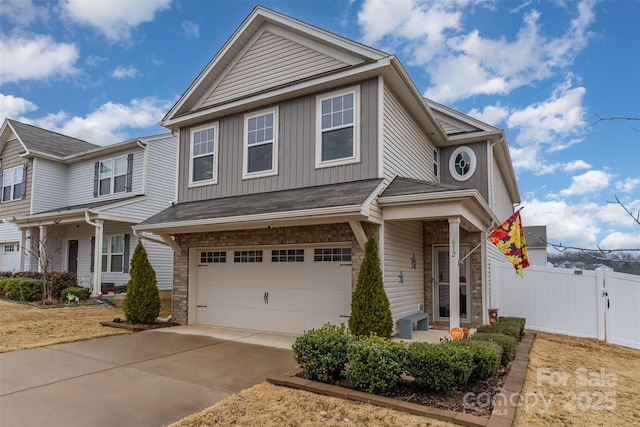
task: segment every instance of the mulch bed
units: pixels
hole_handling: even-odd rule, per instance
[[[177,326],[180,324],[173,322],[155,322],[150,324],[132,323],[124,321],[116,322],[110,321],[108,322],[100,322],[101,325],[104,326],[117,328],[130,330],[134,332],[137,332],[162,328]]]

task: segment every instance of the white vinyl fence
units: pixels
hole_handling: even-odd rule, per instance
[[[516,274],[512,265],[507,263],[492,263],[491,284],[491,308],[499,308],[499,316],[514,316],[526,318],[526,328],[536,330],[582,337],[596,338],[628,347],[640,349],[640,276],[618,273],[608,270],[587,271],[536,266],[525,268],[523,279]]]

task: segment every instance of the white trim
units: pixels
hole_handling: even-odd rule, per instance
[[[383,178],[384,176],[384,129],[385,131],[384,122],[384,91],[385,83],[384,78],[381,74],[378,78],[378,88],[377,99],[378,103],[377,114],[377,125],[378,139],[377,143],[378,149],[378,177]]]
[[[32,214],[35,209],[34,203],[35,205],[35,199],[34,195],[36,178],[36,162],[37,158],[33,158],[31,165],[31,169],[32,176],[30,184],[31,189],[29,193],[30,203],[30,208],[29,213]],[[68,183],[66,178],[65,180],[64,197],[64,201],[66,205],[68,194]],[[28,167],[27,172],[27,180],[29,171]]]
[[[477,160],[474,150],[467,146],[460,146],[454,150],[450,157],[449,162],[449,170],[452,177],[456,180],[462,182],[469,180],[474,174],[476,170],[477,166]],[[455,162],[456,158],[460,153],[464,153],[468,154],[470,159],[469,164],[469,171],[464,175],[462,175],[457,172]]]
[[[174,191],[175,191],[174,196],[173,202],[177,204],[179,192],[179,186],[181,179],[178,178],[181,176],[180,166],[180,162],[181,134],[181,130],[177,130],[177,135],[176,153],[175,160],[175,169],[177,176],[175,180]]]
[[[276,175],[278,174],[278,129],[279,107],[275,107],[261,110],[250,113],[244,115],[243,130],[243,169],[242,178],[243,180]],[[248,138],[248,123],[249,119],[261,116],[265,116],[273,113],[273,139],[269,142],[264,142],[259,145],[271,143],[272,145],[272,165],[271,169],[255,172],[248,172],[249,151]]]
[[[189,175],[188,186],[189,188],[194,187],[215,184],[217,184],[218,172],[219,144],[219,122],[214,122],[194,127],[190,129],[188,144],[189,142]],[[207,129],[214,129],[213,165],[212,166],[212,178],[207,180],[193,181],[193,136],[195,132],[206,130]]]
[[[360,117],[361,113],[360,108],[360,85],[347,88],[323,94],[316,96],[316,146],[315,165],[316,169],[321,168],[356,163],[360,162]],[[354,98],[353,135],[353,155],[349,157],[325,161],[322,161],[322,112],[321,105],[322,101],[346,95],[353,94]],[[347,126],[343,126],[338,128],[347,128]]]
[[[98,189],[97,198],[114,195],[114,194],[127,193],[126,188],[126,182],[128,171],[128,155],[134,153],[125,153],[127,154],[118,155],[113,157],[101,159],[97,160],[98,164]],[[109,181],[110,180],[109,188],[109,192],[104,194],[100,194],[101,186],[101,181],[106,178],[101,178],[101,167],[103,162],[107,161],[111,161]],[[124,159],[125,165],[125,174],[115,175],[115,165],[117,159]],[[115,180],[116,176],[120,177],[121,176],[125,176],[125,189],[122,191],[115,192]],[[133,189],[133,176],[131,184]]]

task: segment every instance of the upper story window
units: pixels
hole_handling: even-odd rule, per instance
[[[246,115],[245,120],[244,151],[244,155],[243,178],[250,178],[277,174],[277,109],[272,109]]]
[[[215,184],[217,181],[217,153],[218,123],[215,123],[197,127],[191,130],[191,139],[190,186],[196,185]]]
[[[0,186],[2,190],[1,201],[5,202],[22,199],[26,196],[26,165],[22,165],[20,166],[3,170],[0,176]]]
[[[132,191],[132,178],[133,154],[129,154],[108,159],[105,159],[95,163],[94,192],[94,197],[124,192],[128,192]]]
[[[453,178],[458,181],[465,181],[471,178],[475,171],[477,166],[477,160],[474,152],[470,147],[462,146],[455,149],[449,160],[449,170]]]
[[[359,162],[359,87],[336,92],[317,97],[317,123],[316,150],[316,167],[320,167]]]

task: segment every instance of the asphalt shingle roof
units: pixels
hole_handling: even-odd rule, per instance
[[[463,190],[463,188],[452,185],[438,183],[397,176],[393,180],[382,193],[379,197],[384,197],[399,196],[415,194],[423,194],[439,192]]]
[[[269,192],[235,196],[176,204],[145,220],[140,225],[182,222],[207,219],[254,215],[354,205],[362,205],[383,180],[381,179],[370,179],[358,181]]]
[[[28,149],[42,153],[59,157],[63,157],[94,149],[100,146],[85,141],[67,136],[9,119],[8,121]]]

